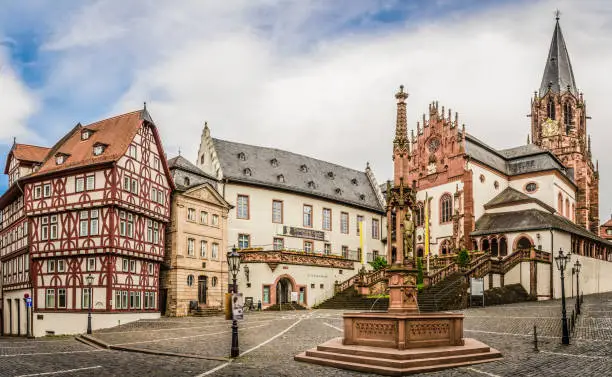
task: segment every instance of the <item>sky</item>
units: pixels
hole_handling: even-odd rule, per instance
[[[288,150],[362,170],[368,161],[380,183],[392,177],[392,142],[395,123],[395,92],[402,83],[410,95],[407,101],[409,128],[414,128],[432,100],[458,113],[468,132],[498,149],[524,145],[530,128],[530,99],[540,84],[554,27],[554,10],[561,9],[561,24],[579,90],[583,91],[591,121],[586,124],[592,137],[593,156],[600,161],[600,218],[605,221],[612,211],[612,161],[606,149],[612,137],[612,112],[608,111],[608,90],[612,85],[612,2],[605,0],[562,1],[396,0],[184,0],[171,2],[136,0],[73,1],[61,0],[20,1],[0,0],[0,162],[3,166],[14,137],[21,143],[51,146],[77,123],[87,124],[119,113],[140,109],[144,101],[160,131],[168,157],[181,153],[194,162],[204,122],[208,122],[213,137]],[[0,193],[6,189],[7,178],[0,179]]]

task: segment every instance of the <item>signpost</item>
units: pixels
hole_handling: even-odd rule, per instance
[[[243,316],[244,298],[242,293],[233,293],[232,296],[232,311],[233,319],[236,320],[243,320]]]
[[[470,307],[472,307],[472,297],[475,296],[480,296],[482,301],[482,305],[484,308],[485,304],[484,293],[484,279],[482,278],[471,278],[470,281]]]
[[[26,329],[27,337],[29,338],[31,337],[30,322],[30,313],[32,305],[32,299],[27,292],[24,295],[24,300],[26,304]]]

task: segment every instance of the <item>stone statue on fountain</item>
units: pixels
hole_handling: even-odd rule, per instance
[[[403,222],[403,246],[404,264],[408,263],[412,259],[413,253],[414,241],[414,222],[412,221],[411,210],[406,212],[405,218]]]

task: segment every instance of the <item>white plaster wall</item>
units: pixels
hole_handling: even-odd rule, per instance
[[[33,336],[38,337],[48,335],[47,331],[52,331],[56,335],[80,334],[86,332],[87,328],[87,313],[38,313],[34,312],[34,319]],[[160,312],[154,313],[92,313],[92,329],[95,330],[117,326],[120,322],[121,325],[143,319],[156,319],[160,317]],[[43,319],[38,319],[39,314],[43,316]]]
[[[236,219],[237,208],[230,209],[228,221],[228,247],[238,244],[238,234],[243,233],[250,235],[251,247],[262,247],[271,251],[274,237],[284,238],[285,248],[303,250],[305,239],[282,235],[283,225],[304,228],[303,221],[303,204],[312,205],[313,209],[313,225],[311,229],[325,232],[325,241],[314,241],[314,250],[321,253],[324,249],[324,243],[331,243],[332,253],[340,255],[343,246],[348,246],[349,250],[358,250],[360,241],[356,231],[356,218],[358,214],[364,217],[364,246],[365,252],[370,253],[375,250],[381,255],[385,255],[385,249],[381,240],[386,234],[384,216],[368,210],[351,207],[331,201],[327,201],[293,193],[230,183],[225,185],[225,190],[220,190],[228,202],[235,206],[238,194],[249,195],[249,219]],[[283,224],[272,223],[272,200],[283,200]],[[322,208],[330,208],[332,212],[332,224],[331,231],[322,230]],[[349,216],[349,230],[348,234],[341,233],[340,228],[341,212],[347,212]],[[378,239],[373,239],[371,230],[372,218],[378,219],[380,227]]]
[[[564,206],[566,197],[570,202],[570,207],[576,203],[575,190],[571,185],[567,184],[565,180],[559,178],[552,172],[548,173],[550,174],[514,179],[510,181],[510,186],[521,192],[538,199],[542,201],[556,210],[558,210],[558,201],[557,203],[558,194],[561,193],[563,198]],[[533,193],[529,193],[524,190],[525,185],[531,182],[537,183],[538,187],[537,191]]]
[[[11,334],[13,335],[17,335],[19,326],[21,336],[25,336],[27,333],[26,305],[24,301],[24,294],[28,293],[31,298],[32,294],[29,289],[21,289],[23,290],[5,291],[2,297],[3,301],[2,305],[3,311],[4,331],[5,335]],[[19,299],[19,310],[20,314],[18,319],[17,312],[17,307],[15,299]],[[10,311],[12,312],[12,316],[9,315],[9,303],[6,301],[10,299]],[[12,332],[11,329],[11,321],[12,323]]]
[[[512,212],[516,212],[523,211],[531,209],[537,209],[543,211],[548,211],[537,203],[525,203],[523,204],[515,204],[502,207],[491,208],[486,210],[487,213],[493,213]]]
[[[551,265],[542,263],[538,263],[537,270],[537,291],[538,299],[548,299],[550,296],[550,283]]]
[[[515,266],[505,274],[504,279],[504,285],[517,284],[522,283],[522,263],[519,263]],[[529,291],[529,287],[527,284],[527,291]],[[527,273],[528,271],[528,265],[527,267]]]
[[[480,164],[473,162],[468,162],[468,169],[472,170],[473,177],[474,211],[475,220],[478,220],[484,213],[484,205],[504,190],[508,186],[508,182],[504,175],[492,172],[491,170],[483,168]],[[484,175],[486,181],[480,182],[480,176]],[[494,184],[496,180],[499,184],[498,189],[495,189]]]
[[[424,202],[426,196],[431,199],[430,214],[430,229],[429,233],[430,237],[430,251],[432,255],[439,255],[441,243],[444,239],[451,237],[453,233],[453,226],[451,222],[440,224],[440,199],[445,193],[449,193],[453,198],[454,204],[454,196],[458,186],[459,191],[463,190],[463,181],[454,181],[452,182],[429,188],[426,190],[419,190],[416,195],[417,201]],[[424,245],[424,227],[419,227],[416,229],[417,245]],[[459,208],[461,214],[464,208]],[[453,207],[453,214],[457,208]]]
[[[253,297],[253,301],[255,306],[260,299],[263,305],[263,285],[270,285],[271,290],[275,289],[274,285],[277,278],[283,275],[289,275],[294,279],[297,285],[305,287],[306,305],[310,307],[327,299],[333,296],[335,282],[342,282],[356,274],[361,267],[360,263],[354,262],[354,269],[343,269],[301,265],[297,265],[279,264],[273,272],[266,263],[243,263],[249,266],[251,287],[249,288],[243,274],[240,274],[238,279],[239,291],[243,293],[245,297]],[[299,293],[298,287],[292,287],[292,290]],[[314,288],[311,288],[311,284],[314,284]],[[323,283],[323,288],[319,287]]]
[[[501,287],[501,278],[499,274],[493,274],[493,288],[496,288]]]

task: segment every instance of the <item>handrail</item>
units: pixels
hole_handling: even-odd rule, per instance
[[[450,284],[446,287],[439,291],[434,294],[434,302],[435,310],[438,311],[439,309],[439,303],[442,302],[442,299],[447,297],[450,293],[453,293],[455,288],[460,285],[464,282],[464,277],[458,279]]]
[[[368,273],[364,274],[359,273],[340,283],[335,283],[335,293],[341,292],[347,289],[351,286],[359,282],[369,286],[370,285],[382,280],[386,277],[386,268],[380,268],[382,269],[372,271]]]

